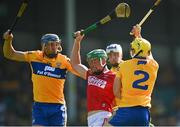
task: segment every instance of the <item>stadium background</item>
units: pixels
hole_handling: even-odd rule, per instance
[[[87,64],[85,60],[85,54],[95,48],[105,48],[110,43],[118,43],[122,45],[124,57],[125,60],[129,58],[129,44],[132,39],[129,35],[132,26],[139,22],[156,0],[31,0],[25,13],[18,23],[13,33],[15,37],[13,45],[17,50],[21,50],[23,51],[40,49],[40,39],[43,34],[48,33],[55,33],[59,35],[62,40],[63,53],[70,56],[71,49],[73,44],[72,32],[78,30],[82,29],[104,17],[120,2],[126,2],[130,5],[132,10],[130,18],[126,19],[117,19],[88,34],[84,40],[82,46],[82,55],[83,63]],[[180,45],[179,41],[180,19],[178,12],[180,9],[180,0],[162,0],[162,2],[155,12],[151,15],[142,27],[142,35],[152,43],[152,48],[154,57],[160,64],[159,74],[155,86],[152,99],[152,106],[151,110],[152,116],[152,122],[156,125],[180,125],[180,78],[178,78],[180,75]],[[0,0],[0,32],[1,36],[0,43],[0,125],[31,125],[32,88],[32,83],[30,78],[31,74],[29,66],[27,63],[19,63],[8,60],[3,57],[2,48],[3,45],[2,34],[7,30],[14,19],[18,8],[21,2],[20,0]],[[87,115],[86,106],[86,82],[69,74],[68,75],[65,87],[65,92],[68,109],[68,125],[86,125],[86,119]]]

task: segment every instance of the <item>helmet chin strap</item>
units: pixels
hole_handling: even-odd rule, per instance
[[[49,58],[56,58],[58,54],[58,52],[55,54],[46,54],[44,51],[45,56],[47,56]]]
[[[139,52],[132,57],[133,58],[137,57],[142,51],[141,49]]]
[[[112,67],[118,67],[119,65],[119,63],[114,63],[116,64],[112,64]]]
[[[57,53],[47,54],[45,51],[45,43],[42,47],[42,51],[43,50],[45,56],[49,58],[56,58],[58,54],[59,53],[62,51],[60,50],[62,49],[58,48]]]
[[[102,74],[104,70],[107,65],[105,64],[102,70],[100,71],[93,72],[94,75],[98,75]]]

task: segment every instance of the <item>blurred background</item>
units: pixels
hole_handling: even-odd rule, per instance
[[[91,50],[97,48],[101,48],[105,49],[108,44],[113,43],[122,44],[124,60],[129,59],[129,44],[132,40],[132,38],[129,34],[133,25],[137,24],[149,10],[155,1],[156,0],[30,0],[28,7],[23,16],[19,21],[13,33],[14,35],[14,40],[13,44],[15,49],[23,51],[41,49],[40,44],[40,39],[43,34],[48,33],[55,33],[59,35],[62,40],[63,53],[70,57],[71,50],[73,43],[72,33],[77,30],[83,29],[99,20],[105,16],[121,2],[127,2],[131,7],[131,16],[127,19],[117,19],[87,34],[82,44],[82,49],[81,51],[83,64],[87,65],[85,55],[87,53]],[[158,62],[160,66],[159,72],[152,96],[152,105],[151,112],[153,124],[161,126],[168,125],[180,126],[180,77],[180,51],[180,44],[179,40],[180,20],[179,12],[180,8],[180,0],[162,0],[159,6],[142,26],[142,36],[151,42],[153,55]],[[10,26],[14,19],[21,2],[20,0],[0,0],[0,83],[0,125],[31,125],[32,90],[31,71],[27,63],[14,62],[3,57],[2,49],[3,45],[2,35]],[[68,74],[64,91],[66,98],[68,110],[68,125],[87,125],[86,92],[86,81]]]

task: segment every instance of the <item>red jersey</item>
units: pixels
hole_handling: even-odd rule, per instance
[[[112,71],[108,70],[110,71],[103,72],[102,74],[98,75],[93,75],[89,73],[89,70],[87,73],[87,84],[88,82],[87,91],[87,102],[88,112],[90,111],[99,110],[103,110],[112,112],[112,110],[114,103],[113,85],[114,79],[115,79],[115,75]]]

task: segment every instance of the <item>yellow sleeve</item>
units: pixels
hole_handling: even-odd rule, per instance
[[[119,77],[121,80],[122,74],[122,66],[124,66],[124,60],[123,62],[119,64],[118,69],[116,73],[116,77]]]
[[[30,62],[34,59],[35,59],[37,55],[37,51],[28,51],[26,52],[25,53],[25,60],[26,62]]]
[[[67,70],[76,75],[79,76],[79,75],[72,67],[70,63],[70,58],[66,57],[65,60],[66,58],[66,66]]]
[[[116,77],[122,78],[121,77],[121,73],[120,68],[116,73]]]

